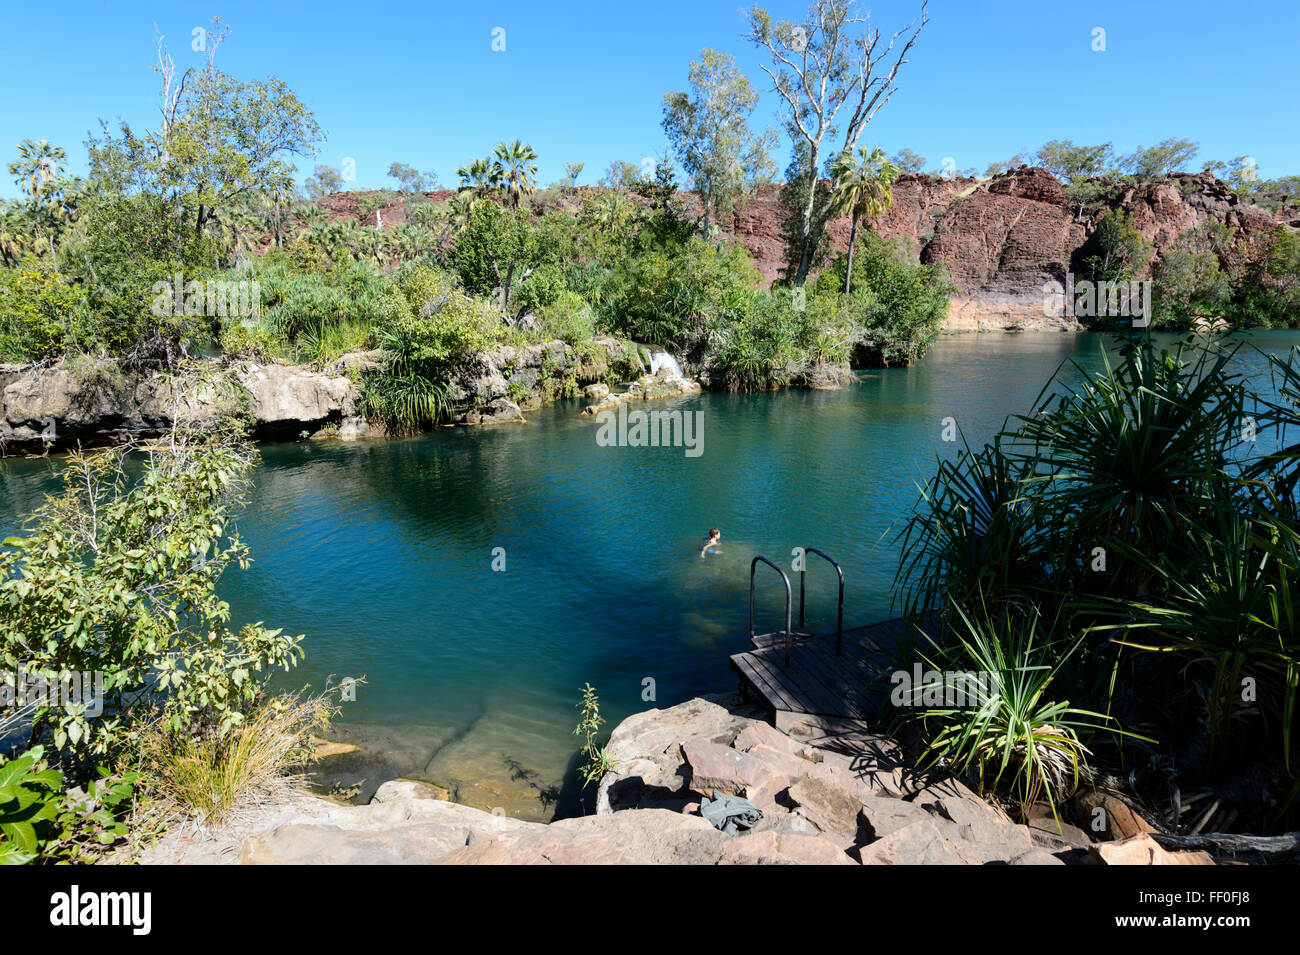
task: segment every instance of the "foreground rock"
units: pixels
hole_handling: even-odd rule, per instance
[[[695,699],[674,707],[636,714],[615,728],[607,748],[617,767],[600,782],[598,813],[615,817],[665,808],[694,819],[701,798],[717,792],[744,796],[764,811],[764,819],[754,831],[732,838],[739,843],[770,833],[816,835],[851,861],[877,865],[1056,865],[1092,862],[1090,836],[1070,824],[1034,817],[1027,826],[1018,824],[955,778],[921,772],[907,762],[898,746],[858,722],[808,720],[792,727],[790,733],[780,732],[732,697]],[[1102,859],[1110,864],[1162,864],[1136,851]]]
[[[221,830],[171,832],[141,861],[262,864],[722,864],[919,865],[1206,864],[1208,855],[1164,851],[1148,836],[1093,845],[1082,830],[1037,819],[1020,826],[954,778],[920,772],[907,764],[899,747],[856,721],[804,721],[781,733],[734,697],[697,698],[673,707],[636,714],[616,727],[607,748],[617,765],[599,784],[596,815],[548,823],[530,822],[449,802],[446,790],[410,779],[383,783],[366,806],[344,805],[296,792],[289,801],[241,815]],[[755,829],[733,836],[717,830],[699,814],[701,799],[718,793],[741,795],[760,807],[765,817]]]

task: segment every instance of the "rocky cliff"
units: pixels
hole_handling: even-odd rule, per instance
[[[902,240],[916,262],[942,265],[948,280],[958,289],[949,310],[948,327],[963,330],[1026,328],[1075,330],[1080,326],[1057,305],[1050,316],[1044,313],[1044,299],[1064,294],[1064,279],[1076,254],[1091,235],[1097,216],[1081,223],[1060,182],[1044,169],[1024,166],[987,180],[905,174],[895,186],[892,207],[869,224],[882,236]],[[1270,230],[1285,221],[1243,201],[1212,174],[1176,175],[1165,181],[1118,189],[1106,207],[1128,211],[1158,260],[1184,231],[1213,221],[1248,234]],[[732,221],[732,230],[750,251],[767,281],[777,278],[784,263],[780,185],[763,188]],[[846,251],[851,224],[847,217],[830,223],[829,236],[836,252]],[[1285,224],[1300,229],[1300,219]]]

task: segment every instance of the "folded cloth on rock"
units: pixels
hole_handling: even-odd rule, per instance
[[[715,789],[712,800],[706,797],[701,799],[700,814],[716,828],[728,834],[735,835],[741,831],[753,828],[763,819],[763,812],[751,802],[743,798],[729,795],[720,795]]]

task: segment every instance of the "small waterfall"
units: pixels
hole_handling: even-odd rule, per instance
[[[682,370],[674,357],[666,352],[661,351],[650,354],[650,374],[659,375],[661,369],[665,372],[664,377],[679,379],[684,377]]]

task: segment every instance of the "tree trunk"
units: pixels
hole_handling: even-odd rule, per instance
[[[852,212],[850,240],[848,251],[844,289],[844,293],[847,294],[851,291],[851,277],[858,222],[858,213],[856,208]]]
[[[819,143],[810,144],[809,192],[801,220],[800,251],[800,260],[795,277],[795,285],[802,286],[805,282],[811,267],[812,250],[811,245],[811,234],[818,182],[819,147]]]

